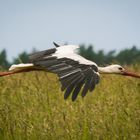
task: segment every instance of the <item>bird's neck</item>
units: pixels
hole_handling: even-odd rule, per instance
[[[99,73],[104,74],[111,74],[112,72],[112,70],[110,66],[105,66],[107,67],[98,67],[98,69]]]

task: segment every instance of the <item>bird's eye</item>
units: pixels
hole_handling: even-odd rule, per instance
[[[121,67],[118,68],[119,70],[123,70],[123,68]]]

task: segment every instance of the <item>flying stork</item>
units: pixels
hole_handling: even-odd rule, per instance
[[[140,75],[138,75],[134,73],[128,71],[121,66],[116,64],[107,66],[105,67],[100,67],[95,63],[91,61],[84,58],[75,52],[79,47],[80,46],[72,45],[63,45],[61,46],[55,43],[54,42],[55,48],[50,49],[34,53],[34,54],[29,55],[29,57],[30,63],[24,64],[13,65],[10,67],[8,72],[0,72],[0,76],[4,76],[23,72],[38,71],[45,71],[57,74],[61,83],[62,87],[61,88],[62,91],[65,91],[64,95],[64,99],[68,98],[71,93],[72,95],[72,101],[74,101],[77,97],[78,93],[81,91],[82,98],[86,95],[88,91],[93,91],[95,87],[99,82],[100,81],[100,77],[99,73],[104,74],[117,74],[139,78],[140,78]]]

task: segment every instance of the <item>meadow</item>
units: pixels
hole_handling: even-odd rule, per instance
[[[140,139],[140,79],[133,78],[116,75],[101,75],[101,80],[96,88],[93,93],[88,93],[84,99],[79,95],[76,101],[72,102],[70,96],[67,101],[63,99],[63,94],[60,89],[60,84],[56,75],[43,72],[29,72],[31,73],[18,74],[10,76],[0,78],[0,140],[129,140],[136,140]],[[131,70],[136,71],[140,74],[140,66],[131,67]]]

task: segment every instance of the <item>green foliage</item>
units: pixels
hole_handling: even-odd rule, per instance
[[[16,57],[13,61],[14,64],[23,63],[28,63],[29,61],[29,57],[27,52],[24,52],[20,54],[19,55],[17,59]]]
[[[134,46],[130,49],[126,49],[122,50],[116,57],[116,61],[117,60],[122,63],[125,64],[140,63],[140,50],[137,49],[136,46]]]
[[[115,50],[113,50],[109,52],[106,55],[103,50],[100,50],[97,52],[96,53],[91,45],[87,47],[83,45],[82,45],[79,51],[79,54],[86,58],[95,62],[98,64],[109,64],[115,62],[115,61],[121,64],[135,64],[140,63],[140,49],[137,49],[136,46],[131,47],[133,48],[121,50],[120,52],[116,54]]]
[[[58,83],[58,80],[55,75],[42,72],[30,72],[32,73],[27,73],[4,77],[0,78],[0,136],[0,140],[69,140],[108,140],[112,139],[117,140],[122,139],[136,140],[140,138],[140,83],[139,79],[132,78],[120,76],[110,75],[102,75],[100,84],[98,85],[93,93],[88,93],[84,99],[79,95],[77,100],[73,102],[69,99],[65,101],[63,98],[63,94],[60,90],[60,83]],[[135,68],[139,70],[139,65]]]
[[[2,50],[0,53],[0,66],[6,68],[8,68],[10,64],[9,63],[7,60],[7,57],[6,50]]]

